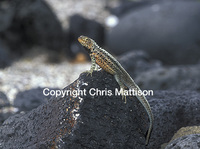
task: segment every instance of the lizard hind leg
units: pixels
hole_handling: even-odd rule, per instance
[[[125,99],[125,104],[127,102],[126,97],[125,89],[127,88],[121,81],[120,77],[118,75],[114,75],[115,79],[119,85],[120,87],[120,93],[122,96],[122,100]]]
[[[120,93],[122,96],[122,101],[124,98],[125,102],[123,103],[126,103],[127,102],[126,97],[126,95],[124,87],[120,87]]]

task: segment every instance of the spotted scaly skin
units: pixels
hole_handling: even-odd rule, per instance
[[[84,36],[80,36],[78,39],[78,40],[81,44],[81,45],[87,49],[90,55],[92,64],[89,72],[92,76],[92,72],[97,69],[97,64],[103,69],[114,76],[120,87],[120,90],[122,90],[122,93],[126,88],[130,89],[134,89],[135,91],[139,91],[140,89],[134,81],[126,71],[116,59],[109,53],[105,50],[101,48],[97,45],[95,41],[88,37]],[[146,140],[145,144],[148,145],[149,140],[150,136],[152,130],[154,117],[149,104],[145,96],[141,95],[141,96],[138,95],[136,96],[141,103],[145,109],[148,115],[150,123],[148,131],[146,136]]]

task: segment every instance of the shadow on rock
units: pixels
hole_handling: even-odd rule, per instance
[[[15,99],[14,100],[14,107],[16,107],[20,110],[18,111],[29,111],[33,109],[38,107],[40,105],[44,103],[47,103],[47,99],[51,97],[49,94],[49,96],[45,96],[43,93],[44,88],[34,88],[36,89],[25,90],[27,91],[20,92],[17,94]]]

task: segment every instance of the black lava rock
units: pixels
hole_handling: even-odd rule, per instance
[[[49,97],[44,96],[43,91],[44,88],[38,88],[29,90],[21,92],[20,92],[17,94],[15,99],[14,100],[14,104],[12,104],[20,110],[18,111],[29,111],[37,107],[42,104],[48,102],[44,99],[49,98]]]
[[[200,32],[199,28],[200,24],[200,3],[197,1],[161,1],[150,5],[144,6],[140,9],[134,10],[121,17],[119,23],[108,33],[106,37],[106,41],[108,46],[112,51],[114,53],[118,55],[133,49],[139,49],[146,50],[152,58],[161,60],[165,64],[186,64],[197,63],[200,59]]]
[[[75,97],[70,96],[51,98],[46,104],[42,105],[28,113],[23,115],[18,115],[10,118],[4,122],[0,129],[0,143],[2,148],[23,148],[27,147],[34,148],[42,148],[40,147],[48,148],[52,147],[65,148],[77,148],[81,147],[88,148],[97,148],[102,147],[111,148],[115,148],[119,147],[124,148],[130,148],[134,147],[139,148],[145,148],[145,134],[149,125],[148,118],[144,109],[137,99],[129,99],[134,97],[127,97],[127,103],[125,104],[121,96],[90,96],[88,91],[92,88],[102,90],[112,90],[114,94],[115,87],[119,87],[113,76],[103,71],[101,72],[94,72],[92,77],[85,74],[81,74],[80,78],[66,88],[66,90],[72,89],[73,90],[82,89],[87,89],[86,95]]]
[[[200,121],[200,104],[199,100],[200,98],[200,94],[194,91],[180,91],[177,90],[173,91],[154,91],[154,96],[152,96],[148,97],[150,105],[151,105],[154,115],[154,125],[153,129],[152,134],[148,148],[151,149],[155,149],[160,148],[161,144],[165,143],[170,141],[172,137],[180,128],[188,126],[194,126],[199,125]]]
[[[123,54],[119,57],[118,58],[118,59],[126,71],[134,78],[139,75],[143,72],[144,72],[155,69],[160,68],[162,66],[161,62],[157,60],[153,60],[146,52],[141,50],[136,50],[138,51],[130,51]]]
[[[0,90],[0,108],[8,106],[10,106],[10,104],[9,100],[8,100],[6,95],[2,92]]]
[[[3,68],[7,66],[11,63],[10,51],[8,47],[4,44],[2,40],[0,40],[0,68]]]
[[[173,141],[168,145],[167,145],[165,149],[199,149],[200,147],[200,134],[192,134],[190,135],[184,136]]]
[[[174,85],[175,86],[170,88],[173,90],[187,90],[185,89],[190,90],[200,92],[200,78],[198,77],[189,78],[191,77],[187,78],[186,78],[180,81],[178,84]]]
[[[0,90],[0,126],[2,124],[4,120],[5,120],[10,116],[14,114],[11,112],[11,109],[9,112],[10,104],[9,100],[8,100],[6,95],[2,92]]]
[[[9,44],[10,49],[15,51],[19,49],[18,53],[24,46],[31,46],[35,44],[44,46],[50,49],[54,49],[59,50],[63,45],[63,43],[67,43],[66,39],[61,26],[57,18],[45,1],[41,0],[17,0],[13,1],[4,1],[0,2],[0,8],[4,9],[0,12],[0,16],[4,16],[0,20],[3,25],[0,28],[0,38],[5,41],[8,46]]]
[[[42,105],[26,114],[21,114],[11,117],[4,122],[0,128],[0,148],[7,148],[62,148],[60,149],[69,148],[123,148],[148,149],[159,148],[161,144],[169,140],[178,129],[185,126],[200,124],[200,102],[196,102],[200,99],[200,94],[190,91],[155,91],[153,96],[148,96],[147,99],[148,99],[153,111],[155,120],[150,142],[148,146],[144,146],[145,140],[144,134],[147,130],[149,125],[147,115],[144,109],[138,100],[134,97],[127,97],[127,103],[125,104],[121,96],[110,95],[109,92],[114,93],[115,88],[119,88],[119,86],[112,75],[109,74],[104,71],[94,72],[91,76],[84,73],[73,83],[63,90],[74,92],[85,89],[85,94],[74,96],[67,95],[63,97],[52,97],[47,103]],[[98,95],[91,96],[89,92],[92,88],[92,93],[98,93]],[[99,92],[99,91],[105,90],[105,92]]]
[[[200,77],[200,66],[199,64],[197,65],[178,66],[168,67],[162,67],[150,70],[149,70],[138,75],[135,79],[139,86],[141,86],[142,89],[157,89],[155,90],[164,89],[169,89],[189,90],[194,90],[199,91],[200,87],[198,83],[200,80],[199,75]]]

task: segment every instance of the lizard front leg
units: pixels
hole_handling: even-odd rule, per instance
[[[91,77],[93,72],[95,70],[97,70],[97,66],[96,61],[94,55],[91,54],[90,56],[91,58],[91,66],[89,71],[87,71],[89,75],[90,73]]]
[[[121,80],[119,75],[116,74],[114,75],[115,79],[119,85],[120,87],[120,92],[122,95],[122,101],[125,97],[125,104],[126,102],[126,97],[125,92],[124,92],[126,87]]]

